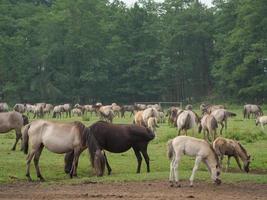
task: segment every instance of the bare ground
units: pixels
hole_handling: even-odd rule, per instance
[[[176,188],[170,187],[168,181],[146,181],[144,182],[134,182],[112,183],[94,183],[90,182],[77,185],[44,185],[38,182],[32,183],[24,182],[20,182],[12,184],[0,185],[0,199],[163,199],[161,200],[170,199],[206,199],[227,200],[236,199],[234,200],[242,199],[246,200],[247,199],[251,200],[258,199],[267,200],[267,184],[242,183],[224,184],[217,186],[211,183],[201,182],[196,182],[193,188],[189,187],[188,182],[182,181],[182,188]]]

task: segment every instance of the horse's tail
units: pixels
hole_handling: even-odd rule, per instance
[[[26,125],[24,130],[22,134],[22,138],[21,149],[23,150],[24,154],[27,154],[28,153],[29,139],[28,131],[30,127],[31,124],[27,124],[29,125]]]
[[[174,153],[173,143],[172,145],[173,140],[169,140],[167,144],[167,154],[170,161],[173,157],[175,152]]]
[[[191,123],[191,117],[189,113],[188,112],[185,120],[184,128],[187,129],[188,129],[192,126],[193,126]]]
[[[236,116],[236,113],[231,112],[227,111],[226,112],[227,117],[232,117]]]
[[[22,115],[23,121],[23,125],[25,125],[29,124],[29,120],[27,116],[26,115]]]
[[[98,176],[103,176],[105,167],[105,158],[102,152],[101,153],[101,148],[100,148],[98,143],[91,129],[89,128],[87,128],[87,143],[88,151],[90,155],[90,159],[92,167],[96,169],[97,175]]]

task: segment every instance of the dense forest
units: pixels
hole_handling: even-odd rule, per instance
[[[162,3],[157,3],[152,0],[141,0],[132,7],[128,7],[120,1],[95,0],[0,0],[0,101],[31,103],[43,101],[53,103],[71,102],[88,103],[99,101],[106,103],[131,103],[137,101],[198,101],[208,99],[214,99],[262,103],[267,96],[267,5],[266,0],[214,0],[214,7],[208,8],[196,0],[166,0]]]

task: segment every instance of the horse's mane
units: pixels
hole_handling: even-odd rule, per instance
[[[237,143],[241,149],[245,154],[247,157],[248,155],[246,150],[241,144],[241,143],[237,141]]]

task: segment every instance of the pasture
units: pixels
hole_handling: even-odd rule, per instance
[[[157,131],[157,138],[152,141],[148,147],[148,151],[151,162],[151,173],[146,173],[144,159],[142,163],[141,174],[135,174],[137,164],[136,159],[132,150],[122,154],[107,153],[110,164],[113,170],[111,176],[95,177],[93,170],[90,165],[87,149],[82,153],[78,168],[78,178],[71,179],[63,172],[63,156],[46,151],[45,149],[40,159],[40,166],[44,177],[49,184],[60,183],[81,183],[89,181],[102,181],[106,182],[121,181],[134,181],[157,180],[168,180],[169,166],[169,162],[166,155],[166,142],[177,135],[177,130],[166,123],[160,125]],[[248,174],[241,172],[238,168],[233,158],[228,173],[222,173],[222,179],[223,183],[230,182],[248,181],[258,183],[267,183],[267,129],[265,133],[261,131],[260,127],[255,127],[255,119],[247,119],[243,120],[241,109],[234,108],[236,109],[228,109],[237,113],[237,117],[231,118],[228,124],[228,130],[223,132],[223,136],[239,140],[247,149],[252,156],[253,160],[251,164],[251,172]],[[25,172],[25,160],[26,156],[20,150],[20,142],[16,151],[10,151],[11,147],[14,141],[15,136],[14,131],[0,136],[1,147],[0,154],[0,183],[9,183],[19,181],[26,181]],[[179,169],[181,178],[184,180],[189,178],[194,162],[194,158],[183,157]],[[79,120],[88,126],[99,119],[97,116],[88,114],[88,117],[77,117],[56,119],[56,120],[71,121]],[[196,173],[196,180],[202,180],[211,181],[205,166],[201,164],[200,170]],[[132,123],[133,118],[127,113],[126,118],[115,118],[114,123]],[[188,135],[194,135],[200,139],[203,135],[191,130]],[[37,180],[34,167],[32,162],[31,169],[33,180]]]

